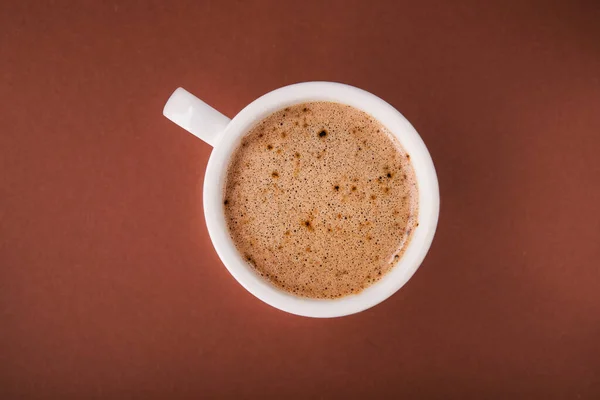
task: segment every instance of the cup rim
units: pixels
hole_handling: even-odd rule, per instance
[[[423,141],[415,129],[401,113],[382,99],[366,91],[346,84],[330,82],[303,82],[275,89],[250,103],[234,117],[217,139],[206,169],[203,191],[204,212],[209,235],[216,251],[225,266],[231,274],[243,287],[260,300],[276,308],[293,314],[310,317],[337,317],[353,314],[377,305],[398,291],[414,274],[421,264],[431,245],[437,225],[439,213],[439,190],[437,177],[431,157]],[[283,291],[265,280],[252,270],[239,253],[229,233],[224,214],[223,202],[224,182],[231,155],[247,132],[257,123],[272,113],[291,105],[311,101],[331,101],[349,105],[368,113],[384,125],[397,139],[411,157],[419,191],[419,203],[418,224],[408,245],[398,263],[378,281],[359,293],[335,299],[315,299],[296,296]]]

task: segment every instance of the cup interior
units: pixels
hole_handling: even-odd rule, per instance
[[[402,287],[418,269],[430,246],[436,229],[439,211],[439,191],[437,177],[431,157],[424,143],[414,128],[403,115],[385,101],[366,91],[344,84],[328,82],[308,82],[287,86],[270,92],[255,100],[234,117],[226,129],[217,139],[207,167],[203,191],[204,210],[208,231],[216,251],[227,269],[242,286],[259,299],[270,305],[286,312],[309,317],[338,317],[363,311],[386,299]],[[419,190],[419,206],[418,225],[406,250],[396,265],[378,281],[359,293],[336,299],[312,299],[295,296],[277,288],[255,273],[238,252],[227,228],[222,201],[227,168],[232,154],[245,134],[256,124],[273,112],[292,105],[312,101],[331,101],[349,105],[368,113],[388,128],[410,155]]]

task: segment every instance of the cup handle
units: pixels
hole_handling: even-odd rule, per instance
[[[166,103],[163,110],[163,115],[173,122],[202,140],[208,144],[214,147],[220,134],[223,132],[230,121],[230,119],[213,108],[184,89],[180,87],[175,90]]]

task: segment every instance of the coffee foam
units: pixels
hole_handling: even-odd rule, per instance
[[[410,157],[384,126],[368,114],[349,106],[330,102],[311,102],[288,107],[269,116],[252,128],[232,155],[227,174],[224,196],[224,209],[231,237],[246,261],[263,277],[281,289],[300,296],[316,298],[334,298],[358,293],[383,277],[400,259],[417,225],[418,190]]]

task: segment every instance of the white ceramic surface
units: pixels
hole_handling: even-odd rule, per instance
[[[326,82],[305,82],[284,87],[266,94],[251,103],[231,120],[180,87],[172,94],[162,112],[166,117],[214,147],[208,163],[204,184],[204,211],[209,234],[216,250],[223,263],[235,279],[252,294],[266,303],[281,310],[298,315],[313,317],[336,317],[357,313],[382,302],[402,287],[417,270],[428,251],[435,233],[439,211],[439,193],[437,177],[429,152],[413,126],[393,107],[373,94],[345,84]],[[230,237],[224,216],[223,203],[224,178],[231,154],[251,127],[274,111],[295,104],[311,101],[333,101],[349,105],[365,111],[381,122],[394,134],[411,157],[419,188],[419,224],[408,247],[396,266],[379,281],[358,294],[332,300],[310,299],[298,297],[279,290],[256,274],[237,251]]]

